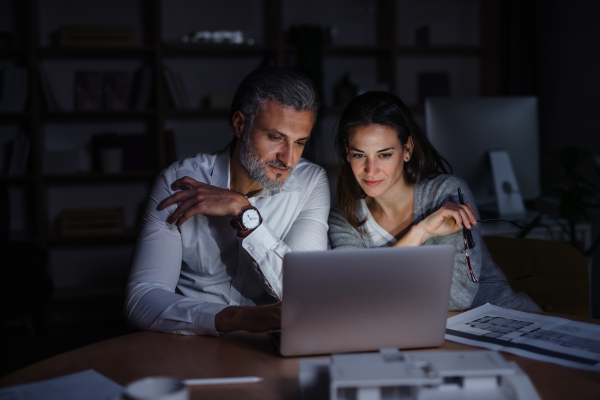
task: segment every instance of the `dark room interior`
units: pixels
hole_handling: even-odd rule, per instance
[[[493,230],[491,235],[560,241],[574,246],[586,263],[589,292],[586,318],[600,319],[600,26],[600,1],[591,0],[229,0],[218,2],[201,0],[0,0],[0,215],[1,291],[2,307],[0,357],[0,377],[62,353],[134,332],[124,318],[125,290],[146,201],[156,176],[175,161],[223,149],[232,139],[228,109],[239,82],[251,71],[264,66],[293,66],[312,79],[322,104],[303,157],[325,168],[330,184],[331,199],[334,206],[338,168],[334,145],[335,126],[343,109],[357,95],[371,91],[391,92],[401,98],[429,136],[431,98],[453,100],[495,97],[536,99],[536,128],[531,152],[518,144],[525,151],[512,160],[528,216],[520,219],[526,230]],[[475,147],[459,142],[457,164],[472,157],[467,169],[490,169],[486,153],[477,165]],[[535,182],[521,180],[525,160],[534,163]],[[543,311],[560,313],[560,307],[547,300],[539,305]],[[498,208],[481,206],[479,211],[498,219]],[[495,243],[485,240],[491,253]]]

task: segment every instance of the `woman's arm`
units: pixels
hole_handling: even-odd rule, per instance
[[[423,182],[415,186],[415,221],[420,223],[433,216],[449,202],[454,204],[459,203],[458,188],[462,190],[465,202],[472,204],[472,211],[475,218],[479,215],[470,190],[463,180],[449,175],[441,175],[434,179]],[[454,265],[449,306],[449,310],[463,310],[471,307],[478,292],[480,285],[471,281],[470,275],[465,255],[463,235],[460,228],[453,233],[443,236],[435,236],[428,239],[423,245],[432,245],[449,244],[456,248],[454,260]],[[476,248],[468,250],[473,270],[476,276],[480,276],[481,268],[481,247],[476,242]],[[471,231],[476,241],[480,238],[479,225],[471,225]]]
[[[328,238],[332,249],[363,248],[367,248],[371,247],[369,238],[363,235],[350,225],[337,206],[331,209],[328,220],[329,229],[328,234]]]
[[[421,221],[417,224],[412,226],[408,232],[393,245],[396,247],[417,246],[421,245],[431,238],[441,236],[446,236],[461,230],[465,225],[469,230],[473,226],[477,225],[477,221],[474,210],[469,202],[463,205],[450,202],[446,202],[444,205]]]

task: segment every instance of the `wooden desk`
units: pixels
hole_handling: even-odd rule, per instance
[[[283,358],[277,354],[268,334],[237,333],[224,335],[220,338],[212,337],[172,335],[152,332],[139,332],[88,346],[59,355],[32,365],[0,379],[0,387],[8,386],[57,377],[91,368],[122,385],[142,377],[162,375],[186,378],[232,377],[237,376],[259,376],[265,378],[263,382],[243,385],[191,387],[191,399],[298,399],[298,358]],[[516,362],[528,375],[543,399],[598,399],[600,395],[600,373],[583,371],[503,353],[505,359]],[[429,350],[474,350],[478,348],[457,343],[446,341],[442,347]],[[596,320],[574,317],[570,319],[585,322],[600,323]]]

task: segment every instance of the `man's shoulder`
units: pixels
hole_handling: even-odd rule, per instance
[[[303,188],[305,188],[310,185],[314,185],[318,183],[320,179],[328,179],[324,168],[314,163],[303,158],[301,158],[294,169],[293,174]]]
[[[300,158],[300,159],[295,168],[295,171],[305,174],[314,174],[325,173],[325,172],[324,168],[304,158]]]
[[[329,182],[327,178],[327,174],[322,167],[303,158],[301,158],[298,162],[286,184],[286,188],[301,194],[300,196],[311,196],[316,193],[321,193],[325,190],[329,194]]]
[[[217,154],[215,153],[211,154],[199,153],[192,157],[177,161],[164,169],[161,173],[166,179],[173,181],[184,176],[188,176],[200,182],[208,182],[215,164]]]

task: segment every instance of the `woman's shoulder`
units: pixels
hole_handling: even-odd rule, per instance
[[[435,178],[418,181],[415,185],[415,197],[431,199],[435,198],[453,196],[457,196],[459,187],[464,192],[470,192],[470,191],[464,180],[455,176],[447,174],[441,174]]]
[[[330,208],[329,219],[331,222],[332,220],[336,222],[337,223],[341,218],[341,220],[345,220],[345,219],[342,212],[341,211],[338,206],[334,206]]]
[[[473,203],[472,195],[470,189],[463,179],[447,174],[442,174],[435,178],[421,181],[415,184],[414,198],[415,202],[415,218],[419,217],[423,218],[435,211],[440,207],[447,202],[459,203],[458,189],[461,189],[463,195],[464,201]]]
[[[328,233],[330,244],[333,249],[364,247],[370,247],[373,245],[368,237],[363,235],[355,228],[350,224],[340,209],[336,206],[331,208],[328,221],[329,228]]]
[[[350,224],[344,214],[338,206],[333,206],[330,210],[329,218],[329,222],[330,226],[333,225],[340,225],[354,229]],[[361,203],[362,200],[358,200],[356,206],[356,218],[361,221],[364,217],[362,210]]]

